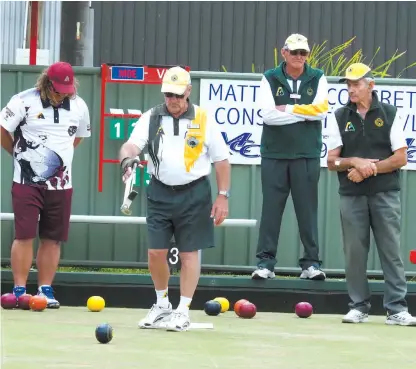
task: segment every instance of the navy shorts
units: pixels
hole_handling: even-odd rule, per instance
[[[164,184],[152,178],[147,190],[147,224],[149,243],[149,249],[170,249],[172,246],[172,236],[174,236],[175,246],[181,252],[190,252],[204,249],[214,247],[214,229],[213,220],[210,216],[212,207],[211,188],[209,180],[205,177],[194,182],[179,189]]]
[[[36,238],[39,226],[39,238],[53,240],[58,242],[67,241],[68,238],[73,189],[57,190],[49,190],[42,188],[13,182],[12,189],[12,202],[15,220],[14,222],[15,228],[15,239],[21,240]]]

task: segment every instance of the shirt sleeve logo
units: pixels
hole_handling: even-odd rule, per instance
[[[15,116],[15,115],[10,108],[6,106],[5,110],[5,114],[4,119],[6,120],[14,116]]]

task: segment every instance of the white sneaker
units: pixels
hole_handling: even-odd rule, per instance
[[[146,328],[148,329],[157,328],[157,325],[162,321],[164,321],[169,320],[172,314],[172,306],[169,302],[169,304],[168,308],[164,308],[154,304],[147,314],[146,317],[141,320],[138,324],[139,328]]]
[[[388,325],[412,326],[416,326],[416,318],[406,311],[402,311],[402,312],[392,315],[388,315],[385,323]]]
[[[309,268],[302,270],[302,272],[300,276],[301,279],[320,280],[325,280],[326,278],[326,276],[324,272],[320,269],[315,266],[310,266]]]
[[[38,295],[45,297],[47,300],[47,308],[56,309],[60,308],[60,302],[56,300],[54,296],[54,292],[51,286],[43,285],[38,288]]]
[[[363,323],[368,322],[368,314],[366,313],[364,313],[356,309],[352,309],[343,317],[342,322],[345,323]]]
[[[171,319],[166,323],[166,327],[167,331],[174,331],[179,332],[188,330],[191,324],[189,316],[181,312],[175,311],[172,315]]]
[[[275,273],[265,268],[257,268],[252,274],[252,279],[262,279],[275,278]]]

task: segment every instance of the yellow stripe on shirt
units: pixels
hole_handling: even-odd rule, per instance
[[[194,165],[196,161],[202,153],[205,141],[206,130],[207,116],[207,112],[199,107],[197,107],[195,115],[195,119],[191,123],[191,125],[188,129],[185,139],[185,147],[184,156],[186,171],[189,172]]]
[[[328,99],[327,99],[322,102],[323,103],[305,105],[301,105],[295,104],[293,107],[293,114],[307,115],[312,116],[318,116],[322,114],[327,112],[329,110],[329,106]]]

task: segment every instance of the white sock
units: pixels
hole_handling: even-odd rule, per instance
[[[156,304],[161,307],[166,308],[170,307],[169,306],[168,289],[164,289],[166,290],[155,290],[156,292],[157,300]]]
[[[180,298],[180,302],[178,306],[177,311],[181,312],[187,315],[189,313],[189,309],[191,304],[192,298],[181,296]]]

